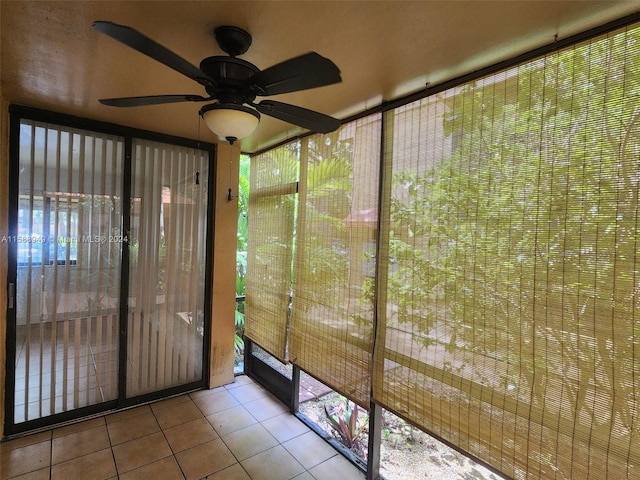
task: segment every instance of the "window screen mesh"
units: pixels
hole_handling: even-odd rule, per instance
[[[383,213],[381,254],[389,261],[382,269],[373,399],[514,478],[634,478],[640,476],[640,431],[638,424],[640,361],[638,214],[640,171],[640,29],[634,28],[600,37],[509,70],[390,111],[386,119],[385,156],[389,159]]]
[[[315,135],[304,139],[301,154],[300,211],[298,221],[290,352],[291,361],[333,388],[368,408],[370,396],[370,373],[373,332],[373,279],[375,275],[375,263],[377,232],[380,136],[380,115],[345,124],[331,135]]]
[[[251,177],[249,207],[249,233],[246,290],[245,319],[245,335],[282,361],[286,359],[286,339],[291,287],[291,275],[294,235],[294,221],[299,159],[299,142],[295,142],[263,154],[251,157]]]

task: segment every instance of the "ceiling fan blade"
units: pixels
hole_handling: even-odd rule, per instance
[[[209,76],[180,56],[135,30],[129,27],[105,21],[97,21],[92,24],[95,29],[136,50],[148,56],[205,86],[216,83]]]
[[[211,100],[213,99],[195,95],[157,95],[155,96],[125,97],[121,98],[100,99],[99,102],[105,105],[119,107],[132,107],[150,105],[165,104],[189,101],[196,102]]]
[[[319,87],[341,82],[340,70],[332,61],[314,52],[310,52],[275,65],[253,75],[248,81],[247,86],[255,90],[258,95],[263,96],[273,95]]]
[[[273,117],[308,129],[314,132],[323,133],[328,133],[337,129],[340,125],[340,120],[324,114],[300,107],[276,101],[265,100],[257,104],[252,104],[259,112]]]

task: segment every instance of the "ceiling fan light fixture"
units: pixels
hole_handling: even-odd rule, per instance
[[[211,131],[220,137],[224,138],[232,144],[237,140],[248,136],[255,130],[259,123],[260,119],[260,114],[253,109],[242,105],[213,103],[215,104],[205,105],[200,111],[200,115],[203,119]]]

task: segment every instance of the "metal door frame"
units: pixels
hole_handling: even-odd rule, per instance
[[[122,248],[121,261],[119,337],[118,395],[117,399],[15,424],[16,325],[17,243],[9,242],[8,249],[7,287],[8,291],[6,341],[5,417],[4,433],[7,438],[30,431],[49,428],[54,425],[65,423],[107,412],[117,410],[205,387],[208,385],[211,336],[211,325],[212,307],[209,301],[204,304],[204,326],[202,361],[202,380],[126,398],[127,333],[128,315],[127,299],[129,284],[129,248]],[[105,134],[116,135],[124,139],[124,162],[122,184],[122,218],[123,232],[129,232],[130,220],[132,170],[132,145],[135,138],[182,146],[207,151],[209,156],[208,203],[206,233],[206,259],[205,272],[211,272],[213,265],[214,207],[215,193],[215,162],[216,148],[215,144],[152,132],[18,105],[9,105],[9,172],[8,231],[9,237],[17,236],[19,186],[18,182],[20,165],[19,152],[20,121],[24,119]],[[206,273],[204,281],[204,298],[211,298],[212,288],[212,276]]]

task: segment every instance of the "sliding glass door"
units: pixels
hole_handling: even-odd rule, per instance
[[[133,138],[124,128],[120,135],[106,134],[16,116],[12,116],[12,154],[10,219],[9,252],[9,302],[7,338],[7,433],[16,433],[105,410],[122,407],[204,385],[207,306],[205,300],[209,287],[205,273],[210,262],[208,243],[209,162],[213,152],[188,146]]]

